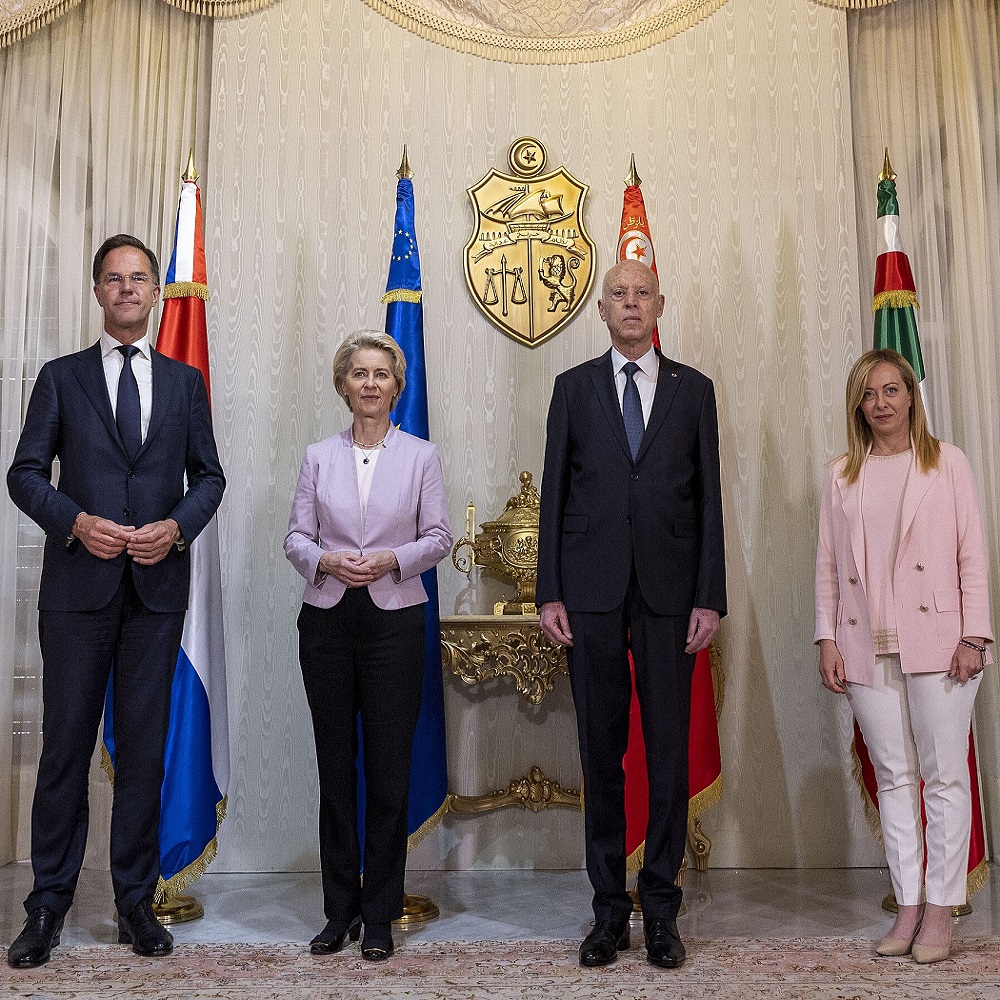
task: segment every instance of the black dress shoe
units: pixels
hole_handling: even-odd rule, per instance
[[[349,935],[351,941],[357,941],[360,936],[361,926],[361,917],[358,915],[345,924],[344,921],[329,921],[321,932],[314,937],[310,943],[310,951],[314,954],[329,954],[334,953],[342,949]]]
[[[394,953],[394,945],[391,933],[391,923],[366,923],[364,927],[364,936],[361,946],[362,957],[366,960],[375,962],[387,960]]]
[[[43,964],[48,961],[52,949],[59,944],[64,919],[47,907],[41,906],[32,910],[28,915],[21,932],[8,948],[7,959],[9,965],[15,968],[32,968]]]
[[[618,951],[628,949],[630,943],[629,926],[627,918],[622,926],[617,926],[608,921],[598,922],[581,944],[579,952],[580,965],[587,967],[595,967],[607,965],[614,961]]]
[[[119,943],[132,943],[132,950],[138,955],[150,957],[160,957],[170,954],[173,949],[173,937],[159,922],[149,901],[138,903],[127,919],[119,913]]]
[[[678,933],[675,920],[663,918],[652,918],[644,921],[644,931],[648,962],[663,968],[678,968],[685,961],[686,951]]]

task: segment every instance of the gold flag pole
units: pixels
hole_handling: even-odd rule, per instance
[[[428,896],[404,893],[403,902],[403,915],[394,922],[404,926],[438,918],[440,911],[438,907]],[[408,162],[407,153],[407,146],[404,144],[401,162],[396,175],[399,180],[413,178],[413,172]]]

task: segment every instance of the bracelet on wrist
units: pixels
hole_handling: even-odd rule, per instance
[[[963,637],[959,641],[960,644],[966,647],[977,651],[980,655],[983,668],[987,665],[987,647],[970,641]]]

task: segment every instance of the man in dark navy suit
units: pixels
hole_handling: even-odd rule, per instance
[[[120,234],[105,241],[93,261],[94,293],[105,315],[102,339],[84,351],[47,362],[38,374],[7,482],[12,501],[44,530],[46,537],[39,596],[39,633],[43,664],[43,744],[32,811],[33,889],[24,903],[28,916],[23,930],[8,949],[8,964],[23,968],[43,964],[58,941],[64,918],[72,902],[84,855],[88,826],[88,772],[112,666],[116,757],[110,857],[120,939],[142,955],[168,955],[173,938],[156,920],[152,903],[159,875],[158,826],[171,686],[189,593],[189,545],[218,509],[225,486],[212,428],[206,387],[200,371],[153,351],[147,335],[148,318],[160,294],[157,257],[136,238]],[[53,460],[59,460],[58,482],[53,484]]]
[[[543,631],[550,640],[567,648],[584,778],[587,871],[594,891],[595,926],[579,949],[584,966],[607,965],[628,945],[632,902],[626,891],[624,784],[623,758],[628,739],[631,686],[628,652],[633,655],[649,777],[649,816],[643,865],[638,882],[648,960],[656,965],[674,969],[686,955],[675,924],[682,893],[675,883],[685,848],[688,797],[687,758],[691,680],[696,652],[710,645],[726,609],[723,527],[716,406],[712,382],[698,371],[669,359],[652,346],[653,332],[664,305],[655,273],[631,259],[617,264],[606,274],[598,310],[610,333],[612,350],[556,377],[549,411],[541,502],[537,592]]]

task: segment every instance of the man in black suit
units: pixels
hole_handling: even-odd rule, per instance
[[[675,882],[684,856],[688,802],[687,757],[691,680],[696,652],[709,645],[726,610],[723,528],[716,407],[712,382],[698,371],[662,356],[651,340],[664,304],[655,273],[633,259],[614,265],[605,277],[598,309],[611,334],[612,350],[556,377],[549,411],[541,502],[537,591],[542,629],[550,640],[567,648],[584,778],[587,871],[594,890],[595,927],[580,946],[580,964],[595,967],[613,962],[619,949],[628,948],[631,900],[626,891],[624,776],[622,762],[628,739],[631,686],[628,652],[633,654],[649,775],[649,816],[643,865],[638,882],[648,960],[673,969],[686,957],[675,923],[682,896]]]
[[[147,337],[148,317],[160,294],[156,256],[133,236],[109,238],[94,257],[94,293],[105,315],[101,340],[86,350],[45,363],[38,375],[7,481],[11,498],[46,534],[38,607],[43,671],[44,735],[32,813],[33,889],[24,903],[28,916],[23,930],[8,949],[8,964],[23,968],[44,964],[56,943],[73,898],[84,855],[88,825],[88,772],[112,666],[116,760],[110,858],[120,939],[142,955],[166,955],[172,950],[172,937],[158,922],[151,907],[159,875],[158,825],[172,678],[178,653],[189,590],[189,545],[218,509],[225,486],[212,428],[206,388],[199,370],[154,352]],[[59,459],[58,484],[52,484],[53,460]]]

